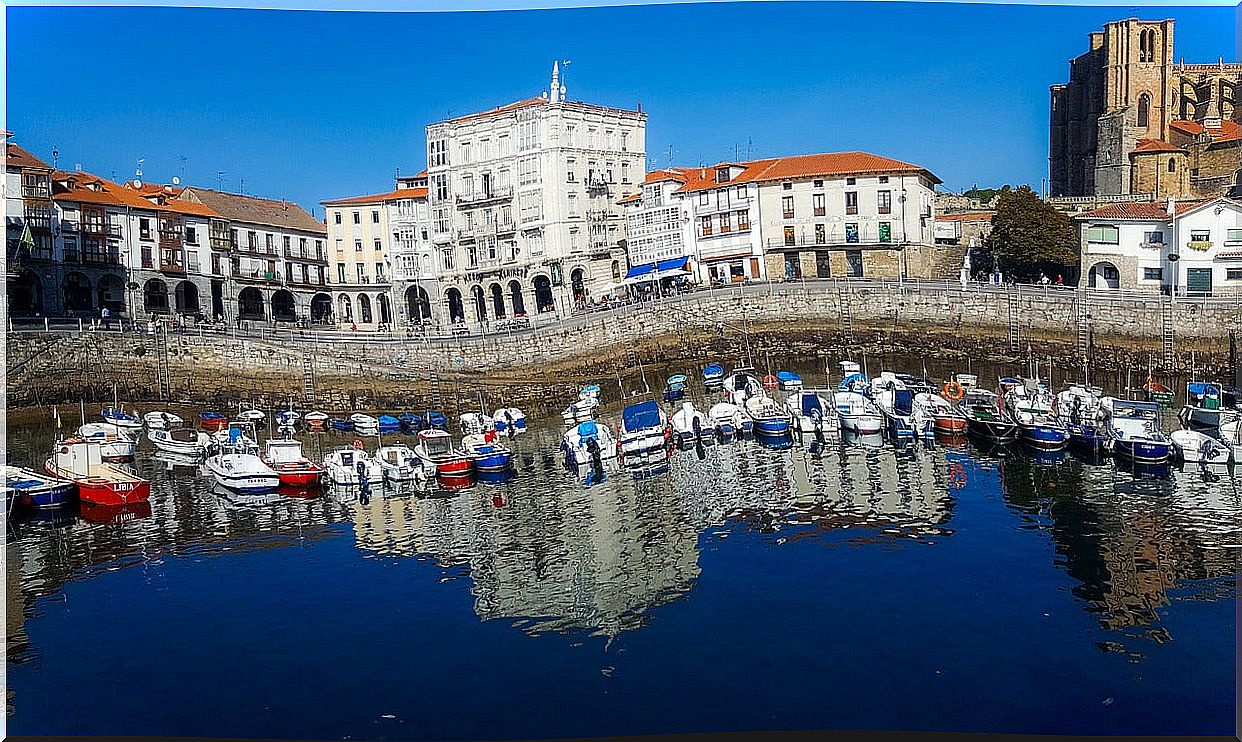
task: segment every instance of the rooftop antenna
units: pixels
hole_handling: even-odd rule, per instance
[[[245,195],[245,180],[243,176],[239,181],[239,190],[240,194]]]
[[[53,165],[55,169],[58,169],[58,161],[59,153],[57,145],[53,145],[52,153]]]
[[[218,171],[216,175],[217,186],[217,190],[223,190],[223,184],[226,180],[226,171]]]
[[[747,155],[748,159],[752,158],[754,148],[753,143],[753,138],[748,136]]]
[[[142,170],[142,166],[145,161],[145,158],[138,158],[135,171],[135,177],[140,179],[143,175]]]
[[[184,180],[186,173],[187,156],[181,154],[180,159],[180,175],[182,180]]]

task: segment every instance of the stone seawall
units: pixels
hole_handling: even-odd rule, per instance
[[[1069,361],[1080,359],[1085,338],[1091,338],[1096,368],[1125,364],[1145,369],[1153,352],[1158,370],[1187,371],[1193,351],[1197,368],[1226,374],[1229,331],[1242,331],[1242,304],[1221,302],[1174,303],[1081,293],[1070,289],[936,290],[915,284],[854,285],[817,283],[746,287],[568,319],[523,333],[436,341],[360,342],[316,340],[314,335],[274,338],[168,334],[166,372],[160,360],[162,344],[149,334],[11,333],[8,338],[8,402],[10,406],[111,399],[114,382],[122,397],[210,402],[268,395],[279,402],[292,397],[303,403],[309,369],[319,406],[334,409],[365,407],[368,401],[409,401],[413,397],[457,397],[463,388],[505,389],[506,398],[536,406],[555,388],[633,368],[638,362],[736,357],[748,334],[753,353],[808,355],[849,347],[861,350],[902,350],[921,355],[1005,359],[1053,356]],[[1164,359],[1164,329],[1171,329],[1174,352]]]

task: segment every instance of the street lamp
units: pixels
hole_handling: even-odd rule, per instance
[[[1177,283],[1178,275],[1178,262],[1181,256],[1177,253],[1170,253],[1168,257],[1172,274],[1171,285],[1171,301],[1176,302]]]

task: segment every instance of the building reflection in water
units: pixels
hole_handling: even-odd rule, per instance
[[[1049,533],[1069,575],[1077,582],[1072,592],[1098,614],[1102,627],[1112,630],[1132,630],[1160,643],[1172,638],[1160,623],[1159,609],[1170,603],[1170,593],[1177,590],[1179,599],[1231,599],[1235,594],[1238,537],[1242,527],[1242,500],[1235,480],[1205,481],[1196,468],[1136,474],[1112,465],[1085,466],[1073,458],[1057,466],[1043,466],[1027,457],[1011,454],[1000,461],[1005,500],[1029,524]]]
[[[353,505],[358,548],[380,556],[431,557],[442,567],[467,566],[472,581],[476,612],[483,620],[506,619],[528,632],[584,630],[607,637],[642,626],[649,610],[689,592],[699,574],[698,547],[700,533],[709,527],[734,524],[764,532],[788,527],[794,539],[841,527],[859,527],[858,539],[942,534],[951,511],[943,451],[925,451],[916,456],[894,456],[893,452],[857,446],[831,447],[819,456],[767,449],[748,442],[675,453],[667,476],[637,479],[623,469],[612,470],[604,484],[586,487],[547,455],[524,456],[516,481],[502,488],[479,487],[457,497],[378,497]],[[552,431],[535,431],[519,444],[525,449],[554,450]]]

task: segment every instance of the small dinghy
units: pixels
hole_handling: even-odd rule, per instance
[[[291,408],[276,413],[275,419],[278,427],[285,430],[295,431],[302,416],[295,410]]]
[[[224,416],[216,412],[211,411],[207,411],[200,414],[200,427],[209,433],[219,431],[228,427],[228,419]]]
[[[753,422],[755,435],[772,436],[781,436],[788,435],[791,430],[791,417],[788,411],[767,395],[756,395],[747,399],[744,404],[744,409]]]
[[[423,421],[422,417],[413,413],[407,412],[397,416],[402,432],[408,434],[415,434],[423,429]]]
[[[671,424],[680,444],[687,445],[697,440],[709,440],[715,437],[715,427],[708,415],[696,409],[693,403],[689,401],[683,401],[680,409],[671,417]]]
[[[783,370],[777,372],[776,376],[779,389],[783,391],[796,391],[802,388],[803,384],[801,377],[797,373]]]
[[[328,425],[331,430],[339,432],[352,432],[354,429],[354,424],[352,420],[348,418],[343,418],[333,417],[328,420]]]
[[[82,438],[71,438],[54,444],[52,451],[52,456],[45,461],[45,471],[56,478],[70,480],[77,484],[79,500],[102,505],[117,505],[148,500],[150,495],[150,483],[102,460],[99,444]]]
[[[282,487],[305,488],[318,484],[323,473],[323,469],[308,459],[304,454],[301,442],[292,438],[277,439],[270,438],[264,442],[263,462],[278,474]]]
[[[148,431],[147,437],[158,450],[185,457],[196,458],[203,456],[211,440],[209,435],[200,431],[190,428],[181,427],[170,429],[153,429]]]
[[[423,463],[417,456],[414,450],[405,444],[395,444],[378,448],[375,452],[374,458],[378,463],[384,480],[390,482],[426,481],[428,474]]]
[[[123,429],[127,431],[134,431],[140,429],[143,424],[142,419],[136,414],[128,413],[118,407],[109,407],[102,410],[101,415],[103,422]]]
[[[496,431],[510,435],[515,435],[526,432],[527,427],[525,414],[520,409],[513,407],[496,409],[492,417],[494,427]]]
[[[923,420],[930,420],[931,431],[937,435],[955,436],[965,434],[967,426],[966,418],[955,405],[939,394],[932,392],[919,392],[914,395],[915,416],[919,421],[921,426]]]
[[[571,425],[575,423],[583,422],[594,419],[596,410],[600,403],[595,397],[580,397],[580,398],[563,410],[562,415],[564,422]]]
[[[173,413],[160,411],[154,411],[144,414],[143,419],[147,430],[165,430],[174,428],[178,428],[184,425],[183,419],[179,416]]]
[[[355,413],[349,418],[353,425],[353,430],[360,435],[377,435],[379,431],[379,422],[375,417],[362,413]]]
[[[616,440],[611,431],[605,424],[595,421],[584,421],[567,431],[562,438],[561,449],[565,456],[566,463],[574,467],[591,464],[597,459],[601,461],[616,458],[619,448]]]
[[[8,505],[42,509],[58,507],[73,498],[76,483],[67,479],[34,472],[30,470],[10,465],[5,467],[6,486],[10,501]]]
[[[1169,436],[1175,450],[1182,460],[1187,463],[1218,464],[1228,464],[1233,459],[1231,447],[1222,441],[1201,431],[1187,430],[1173,431]]]
[[[425,418],[426,428],[431,429],[437,429],[443,431],[447,431],[447,418],[444,413],[436,410],[427,411]]]
[[[325,431],[328,423],[329,417],[326,413],[319,411],[312,411],[304,416],[305,425],[308,432],[320,433]]]
[[[354,440],[352,447],[340,447],[329,452],[324,458],[323,467],[327,479],[335,485],[350,487],[357,486],[365,486],[383,481],[383,471],[378,461],[370,457],[364,449],[361,440]]]
[[[462,440],[462,447],[465,453],[473,459],[475,469],[481,472],[494,472],[506,470],[513,466],[513,451],[497,441],[495,431],[489,431],[482,434],[472,434],[464,436]]]
[[[688,382],[687,375],[678,373],[668,377],[663,393],[663,397],[664,401],[670,403],[678,401],[684,398]]]
[[[263,411],[256,409],[250,409],[238,413],[237,419],[241,422],[251,425],[256,429],[262,428],[266,420],[266,415]]]
[[[379,433],[397,433],[401,431],[401,424],[397,417],[385,414],[381,414],[377,419],[378,429]]]
[[[702,376],[705,387],[712,389],[720,388],[723,384],[724,374],[724,369],[720,364],[714,363],[709,363],[703,370]]]

